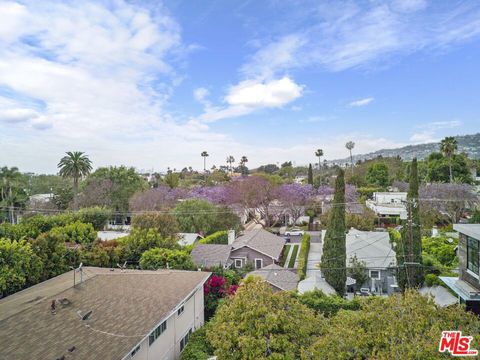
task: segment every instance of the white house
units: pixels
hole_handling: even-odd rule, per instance
[[[84,360],[88,359],[131,360],[163,359],[170,360],[178,359],[191,334],[204,324],[204,307],[203,286],[211,273],[167,270],[155,271],[127,270],[86,267],[80,271],[71,271],[0,300],[0,341],[1,357],[9,360],[52,359],[71,359]],[[74,274],[76,283],[74,287]]]
[[[407,199],[407,192],[373,192],[373,198],[366,200],[366,206],[375,212],[379,216],[383,217],[394,216],[399,216],[402,218],[406,217],[407,213],[405,203]]]

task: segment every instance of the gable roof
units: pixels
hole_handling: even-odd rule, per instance
[[[263,268],[250,272],[249,275],[259,276],[272,285],[278,288],[278,289],[287,291],[296,289],[299,279],[298,275],[292,271],[275,264],[271,264]]]
[[[357,259],[365,262],[367,268],[388,268],[396,265],[396,254],[390,242],[390,237],[388,232],[376,231],[361,231],[351,228],[346,236],[346,249],[347,261],[349,261],[352,256],[356,255]],[[322,244],[324,239],[326,231],[322,230]]]
[[[231,245],[215,244],[197,244],[192,250],[190,254],[195,265],[208,268],[213,266],[217,266],[219,265],[223,266],[228,263],[231,249]]]
[[[204,237],[197,233],[179,233],[177,234],[179,238],[179,239],[177,243],[182,246],[190,245],[194,244],[197,240],[202,238]]]
[[[256,229],[252,230],[246,231],[233,242],[232,247],[232,252],[245,246],[271,257],[278,260],[280,256],[286,241],[285,239],[279,236],[273,234],[263,229]]]
[[[122,271],[103,268],[83,267],[83,282],[73,288],[73,275],[71,271],[36,285],[0,300],[0,359],[18,360],[22,359],[58,359],[64,355],[66,359],[122,359],[161,322],[173,312],[182,302],[208,279],[211,273],[192,271],[167,270],[155,271],[129,270]],[[52,300],[68,299],[63,304],[57,303],[56,314],[52,314],[50,308]],[[78,314],[85,314],[89,311],[93,311],[88,320],[82,321]],[[75,346],[73,353],[67,350]]]

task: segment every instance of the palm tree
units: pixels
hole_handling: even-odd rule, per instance
[[[248,162],[248,158],[246,156],[242,156],[240,162],[240,166],[242,175],[246,175],[246,171],[245,167],[246,168],[245,164]]]
[[[201,154],[202,158],[203,156],[204,162],[204,178],[206,184],[206,158],[210,155],[206,152],[208,151],[203,151]]]
[[[61,159],[57,166],[60,170],[59,171],[59,175],[65,178],[73,178],[73,186],[74,194],[76,195],[78,191],[78,183],[81,178],[87,176],[91,172],[92,168],[92,164],[90,160],[86,154],[82,152],[77,151],[73,152],[66,152],[67,155],[62,158]]]
[[[349,151],[350,153],[351,167],[352,177],[353,175],[353,162],[352,149],[354,148],[355,144],[353,141],[348,141],[345,146]]]
[[[233,167],[232,165],[235,161],[234,157],[232,155],[228,155],[226,161],[229,165],[230,171],[233,172]]]
[[[449,162],[449,178],[451,184],[453,181],[452,164],[452,160],[453,156],[457,150],[458,149],[458,145],[457,140],[453,137],[446,137],[441,141],[440,145],[440,149],[444,156],[448,158]]]
[[[315,153],[315,156],[317,156],[319,160],[318,163],[318,168],[320,171],[321,162],[321,158],[324,154],[322,149],[317,149]]]

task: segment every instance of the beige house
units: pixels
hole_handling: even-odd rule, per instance
[[[0,300],[0,358],[12,360],[49,359],[55,360],[82,359],[123,360],[178,359],[191,334],[204,324],[203,285],[211,273],[172,270],[150,271],[126,270],[86,267],[75,273],[76,285],[74,286],[74,271],[66,273]]]

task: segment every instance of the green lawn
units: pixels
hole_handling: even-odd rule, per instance
[[[288,268],[294,268],[296,258],[297,258],[298,251],[300,246],[297,244],[291,246],[293,246],[293,247],[291,256],[289,261]]]
[[[285,245],[280,261],[280,266],[284,266],[286,259],[290,250],[291,245]]]

